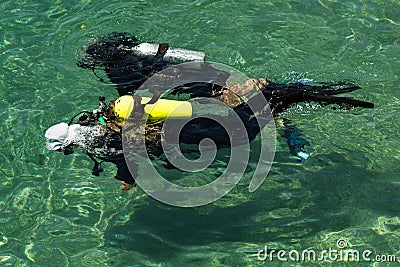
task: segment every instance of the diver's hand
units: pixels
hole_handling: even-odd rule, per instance
[[[131,189],[136,187],[136,186],[135,182],[134,184],[129,184],[123,181],[120,182],[123,184],[121,188],[121,189],[125,191],[129,191]]]

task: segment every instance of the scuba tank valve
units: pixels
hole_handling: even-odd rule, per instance
[[[105,119],[104,119],[103,115],[107,108],[107,105],[105,101],[105,97],[103,96],[99,96],[99,105],[96,113],[98,121],[103,125],[106,125]]]

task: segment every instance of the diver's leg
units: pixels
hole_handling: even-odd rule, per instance
[[[123,159],[113,163],[117,166],[117,173],[115,177],[115,178],[123,183],[122,190],[124,190],[128,191],[133,188],[136,187],[135,179],[133,178],[137,176],[137,167],[135,163],[131,162],[129,163],[133,165],[130,165],[131,169],[129,169],[126,163],[125,159]],[[134,166],[134,173],[130,172],[133,168]]]
[[[287,141],[291,154],[297,156],[302,163],[304,163],[306,159],[310,156],[310,153],[305,151],[304,148],[306,146],[310,146],[309,142],[301,138],[298,137],[302,135],[302,131],[294,125],[290,125],[291,121],[290,120],[282,119],[278,119],[278,125],[282,127],[283,132],[282,130],[281,136],[283,136]]]

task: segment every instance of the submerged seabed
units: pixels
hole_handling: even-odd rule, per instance
[[[294,250],[337,248],[337,241],[343,239],[346,249],[371,250],[374,255],[395,255],[400,258],[399,128],[400,115],[399,104],[400,5],[399,1],[210,1],[89,1],[4,1],[0,5],[0,60],[1,64],[0,97],[1,116],[0,125],[0,266],[258,266],[312,266],[347,265],[345,261],[291,262],[281,263],[277,260],[262,262],[257,259],[257,252],[264,248]],[[95,107],[99,95],[115,99],[116,93],[112,85],[102,83],[90,72],[78,68],[75,63],[80,57],[81,48],[89,43],[90,39],[113,31],[129,31],[144,41],[169,42],[171,46],[205,51],[209,60],[230,65],[253,77],[268,77],[286,81],[305,78],[321,81],[353,80],[364,89],[351,95],[376,103],[376,109],[342,112],[329,109],[293,108],[283,115],[303,130],[304,138],[311,142],[311,156],[303,166],[290,156],[284,139],[279,136],[275,161],[266,180],[259,190],[251,194],[247,190],[254,164],[250,164],[246,175],[229,195],[212,204],[198,208],[185,209],[166,206],[145,195],[140,189],[127,193],[121,192],[118,183],[112,179],[115,170],[109,164],[100,178],[91,176],[91,161],[79,153],[67,157],[45,151],[43,133],[48,126],[66,120],[79,111]],[[183,179],[194,184],[223,171],[223,164],[215,164],[213,168],[201,173],[186,175]],[[393,266],[393,263],[362,262],[357,266]],[[170,170],[172,176],[183,176],[179,171]]]

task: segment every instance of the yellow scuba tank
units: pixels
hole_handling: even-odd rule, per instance
[[[184,101],[171,100],[163,99],[159,99],[155,104],[149,104],[145,105],[144,110],[148,116],[148,120],[152,121],[159,120],[164,120],[168,117],[169,118],[190,118],[192,115],[192,106],[190,102]],[[114,110],[114,115],[119,118],[123,119],[128,118],[131,113],[134,109],[134,101],[133,96],[129,95],[125,95],[120,97],[115,101]],[[148,103],[152,99],[147,97],[142,97],[141,103],[144,104]]]

